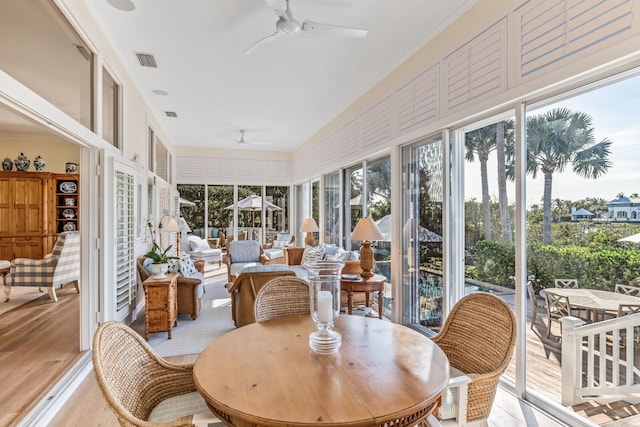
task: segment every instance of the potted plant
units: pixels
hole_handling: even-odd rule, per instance
[[[161,279],[166,278],[165,274],[170,260],[180,258],[168,254],[173,245],[169,245],[165,250],[162,245],[162,239],[160,234],[158,242],[155,239],[155,232],[152,223],[148,221],[147,226],[153,239],[152,248],[144,256],[153,260],[151,267],[153,274],[154,279]]]

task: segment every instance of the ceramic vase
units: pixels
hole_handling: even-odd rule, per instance
[[[43,171],[46,164],[42,157],[38,155],[36,158],[35,158],[33,163],[36,171]]]
[[[17,171],[27,171],[30,165],[31,161],[21,152],[20,154],[14,161],[15,166]]]
[[[4,171],[11,171],[13,168],[13,163],[10,158],[9,159],[8,157],[4,159],[2,163],[2,167]]]

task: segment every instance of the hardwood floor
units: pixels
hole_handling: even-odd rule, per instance
[[[0,426],[13,426],[29,412],[32,408],[75,362],[80,357],[79,342],[79,296],[73,284],[69,284],[57,292],[59,300],[57,303],[51,302],[46,292],[39,298],[0,315],[0,391],[0,401],[3,409],[0,413]]]

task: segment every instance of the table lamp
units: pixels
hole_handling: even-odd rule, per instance
[[[360,250],[360,260],[362,271],[362,277],[367,278],[372,277],[375,263],[373,251],[371,248],[372,240],[383,240],[384,238],[374,221],[370,217],[365,217],[360,219],[350,236],[350,240],[360,240],[362,246]]]
[[[177,221],[172,217],[170,217],[170,219],[167,224],[166,226],[162,226],[162,222],[160,222],[160,228],[167,232],[175,232],[176,234],[176,245],[175,250],[176,255],[179,255],[179,248],[180,228]]]
[[[306,246],[315,246],[315,241],[312,232],[318,232],[319,228],[316,222],[313,218],[306,218],[303,223],[300,229],[301,232],[306,232],[305,243]]]

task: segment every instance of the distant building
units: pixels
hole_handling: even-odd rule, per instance
[[[607,203],[608,213],[608,221],[633,222],[640,222],[640,198],[619,197],[610,201]]]
[[[576,211],[575,207],[571,207],[571,221],[593,221],[596,215],[587,210],[583,208],[577,209]]]

